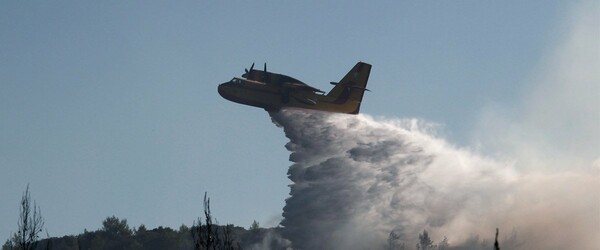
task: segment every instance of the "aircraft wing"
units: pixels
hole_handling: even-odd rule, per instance
[[[309,105],[315,105],[317,104],[317,100],[309,98],[305,96],[290,95],[293,97],[293,98],[302,103]]]
[[[286,82],[281,85],[283,86],[281,87],[295,90],[306,91],[310,91],[318,93],[326,93],[323,91],[318,89],[302,83],[294,83]]]

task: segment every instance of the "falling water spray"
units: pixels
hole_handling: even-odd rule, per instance
[[[564,180],[556,181],[555,177],[542,175],[526,176],[517,172],[511,164],[491,159],[451,145],[431,133],[431,125],[414,119],[384,121],[364,115],[354,116],[290,109],[270,114],[274,123],[283,128],[286,136],[290,141],[286,144],[292,164],[289,169],[290,195],[283,210],[284,237],[291,241],[294,249],[386,249],[389,245],[388,237],[393,233],[396,243],[405,244],[409,249],[417,243],[419,233],[426,229],[437,243],[446,235],[453,246],[465,245],[476,234],[493,239],[494,228],[523,229],[519,234],[530,238],[521,241],[536,241],[555,231],[541,228],[545,224],[528,217],[530,212],[540,212],[552,216],[560,216],[581,208],[596,221],[599,204],[587,202],[583,206],[575,205],[568,208],[545,208],[548,202],[567,201],[562,193],[556,197],[543,191],[543,186],[553,182],[558,185],[564,185]],[[584,181],[572,190],[580,195],[586,187],[599,187],[596,176],[585,178],[575,177],[565,182]],[[593,238],[594,229],[599,232],[598,226],[579,226],[580,220],[565,225],[577,224],[576,231],[588,229],[593,231],[574,237],[587,241]],[[534,242],[527,242],[529,247],[545,246]],[[548,219],[551,225],[560,224],[553,219]],[[529,201],[534,196],[542,200]],[[595,243],[586,243],[581,246],[590,246]]]

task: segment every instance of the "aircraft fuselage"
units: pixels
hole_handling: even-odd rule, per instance
[[[370,65],[365,63],[359,63],[334,87],[335,88],[326,95],[321,91],[317,89],[288,76],[253,70],[251,69],[249,73],[244,74],[245,77],[250,76],[255,76],[251,79],[235,78],[218,86],[218,93],[227,100],[238,103],[252,106],[262,108],[268,111],[275,111],[285,107],[290,107],[353,114],[358,114],[360,105],[370,71]],[[269,82],[268,81],[253,80],[267,78],[275,78]]]

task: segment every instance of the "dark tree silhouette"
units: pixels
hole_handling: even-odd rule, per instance
[[[110,234],[115,235],[123,236],[127,237],[132,235],[132,231],[129,226],[126,219],[124,219],[120,220],[120,219],[113,215],[114,216],[108,217],[102,222],[103,226],[102,230]]]
[[[40,236],[39,235],[43,230],[44,224],[44,220],[41,214],[41,211],[34,201],[32,207],[29,189],[29,184],[28,184],[25,192],[22,197],[20,205],[20,214],[18,224],[18,232],[14,234],[12,241],[12,245],[21,250],[31,250],[36,248]]]
[[[433,249],[437,246],[433,245],[433,242],[429,236],[427,231],[425,230],[424,229],[423,234],[419,234],[419,243],[415,246],[417,246],[417,250],[426,250]]]
[[[203,226],[200,218],[194,222],[191,231],[194,244],[194,249],[201,250],[199,249],[210,250],[222,249],[231,250],[235,249],[232,231],[232,225],[226,225],[220,233],[219,226],[214,224],[210,208],[210,201],[205,191],[204,200],[204,212],[205,222]],[[239,243],[238,248],[239,250]]]
[[[400,241],[401,237],[399,233],[397,231],[393,230],[392,230],[389,235],[387,241],[388,244],[387,249],[390,250],[404,250],[405,248],[405,244]]]
[[[253,222],[250,227],[249,230],[252,231],[256,232],[257,231],[261,228],[260,227],[259,223],[255,220],[253,220]]]
[[[206,249],[213,249],[214,247],[215,239],[212,226],[213,221],[210,209],[210,200],[207,196],[207,194],[205,191],[204,200],[204,207],[205,225],[202,225],[201,218],[196,221],[194,221],[193,226],[191,231],[194,242],[195,250]]]
[[[495,238],[494,249],[496,250],[500,250],[498,239],[499,234],[499,230],[500,229],[496,228],[496,233]]]

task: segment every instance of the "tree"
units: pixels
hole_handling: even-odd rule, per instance
[[[433,245],[433,242],[429,236],[427,231],[425,230],[424,229],[423,234],[419,234],[419,243],[417,243],[417,250],[426,250],[433,249],[437,246]]]
[[[204,211],[205,223],[203,226],[200,218],[196,221],[194,221],[191,231],[194,244],[194,249],[200,250],[201,249],[211,250],[222,249],[231,250],[235,249],[232,228],[231,224],[224,227],[221,226],[223,232],[219,232],[219,226],[213,223],[210,207],[210,200],[205,192],[204,199]],[[225,239],[221,239],[222,236]]]
[[[388,244],[388,250],[403,250],[405,249],[405,245],[402,241],[401,243],[401,237],[400,233],[395,230],[392,230],[389,235],[387,240]]]
[[[13,242],[9,239],[8,238],[2,247],[2,250],[10,250],[14,249]]]
[[[249,229],[251,231],[258,231],[260,228],[259,223],[255,220],[254,220]]]
[[[438,250],[448,250],[450,249],[450,245],[449,245],[447,237],[443,237],[445,238],[438,244]]]
[[[499,244],[498,240],[499,230],[500,229],[496,228],[496,233],[495,238],[494,249],[496,250],[500,250]]]
[[[127,236],[127,237],[132,235],[132,231],[129,227],[126,219],[121,220],[115,216],[113,216],[115,215],[108,217],[102,222],[103,226],[102,230],[110,234],[115,235],[123,236]]]
[[[193,223],[193,230],[191,230],[194,243],[196,250],[205,249],[210,249],[215,248],[215,233],[213,230],[213,221],[210,209],[210,198],[207,197],[207,193],[205,191],[204,200],[204,205],[205,225],[202,225],[201,218],[197,218],[199,219]]]
[[[146,232],[147,230],[146,226],[144,224],[140,224],[140,225],[137,230],[136,233],[137,234],[141,234]]]
[[[223,230],[223,240],[222,249],[233,250],[235,247],[233,243],[234,241],[232,231],[233,225],[231,224],[227,224]]]
[[[18,224],[18,232],[13,235],[12,241],[12,245],[18,249],[25,250],[31,250],[36,248],[38,239],[40,238],[39,234],[43,231],[44,224],[44,220],[41,214],[41,210],[34,200],[32,207],[28,183],[26,190],[21,199],[20,214]]]

